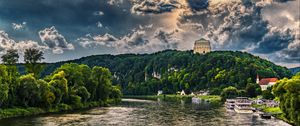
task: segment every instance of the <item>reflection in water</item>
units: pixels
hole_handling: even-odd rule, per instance
[[[265,120],[261,119],[258,115],[252,114],[237,114],[233,112],[227,112],[223,107],[215,106],[206,102],[198,104],[192,104],[184,101],[174,102],[165,102],[161,100],[156,101],[128,99],[124,99],[121,105],[115,107],[95,108],[90,110],[71,113],[69,114],[56,114],[33,117],[20,118],[6,119],[0,120],[0,125],[9,126],[76,126],[80,125],[87,126],[110,126],[114,125],[121,126],[145,126],[143,125],[158,126],[162,125],[165,126],[211,126],[244,125],[257,125],[284,126],[288,124],[273,118],[269,120]]]

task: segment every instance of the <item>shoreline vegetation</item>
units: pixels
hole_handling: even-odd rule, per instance
[[[198,98],[203,101],[215,103],[221,103],[221,97],[217,95],[202,95],[198,96],[186,95],[179,95],[169,94],[163,95],[164,94],[160,95],[124,95],[123,98],[132,98],[136,99],[153,100],[157,100],[158,98],[162,99],[166,101],[182,100],[186,100],[194,98],[192,97]]]
[[[269,113],[274,117],[283,121],[291,125],[293,125],[293,123],[287,119],[284,115],[284,114],[280,108],[281,107],[268,107],[265,105],[253,105],[251,106],[257,109],[260,109],[262,112]]]
[[[136,99],[151,100],[157,100],[159,98],[163,99],[168,101],[173,100],[190,99],[192,98],[192,96],[187,95],[181,96],[183,95],[177,95],[167,94],[165,95],[125,95],[121,98],[131,98]]]
[[[271,62],[264,60],[247,53],[227,51],[213,52],[203,55],[194,54],[190,51],[175,51],[169,50],[147,55],[138,55],[128,54],[115,56],[107,55],[92,56],[66,62],[61,62],[57,64],[49,64],[40,62],[44,59],[42,51],[33,48],[25,50],[24,57],[23,72],[20,72],[17,62],[19,58],[17,50],[9,50],[1,57],[3,64],[0,65],[0,118],[3,118],[69,111],[99,106],[105,106],[109,104],[111,100],[120,102],[123,93],[126,95],[122,98],[130,98],[154,100],[161,98],[166,101],[190,101],[194,97],[198,98],[209,103],[223,103],[225,99],[240,96],[245,96],[253,98],[259,95],[268,96],[269,100],[278,97],[280,102],[280,109],[283,114],[278,114],[278,118],[286,118],[293,124],[299,124],[300,120],[298,103],[299,105],[299,91],[300,87],[299,83],[300,73],[289,79],[292,75],[288,69],[276,65]],[[266,91],[262,92],[260,86],[254,82],[258,74],[261,77],[276,77],[282,80]],[[194,96],[196,95],[168,95],[183,91],[189,94],[193,91],[199,91],[209,89],[210,95]],[[159,90],[163,91],[166,95],[157,96],[153,94]],[[278,112],[277,108],[265,108],[265,111]]]
[[[72,112],[77,110],[81,110],[93,108],[98,107],[105,107],[117,104],[122,101],[121,100],[121,99],[117,100],[110,100],[106,102],[108,103],[102,102],[93,102],[83,103],[82,105],[78,106],[73,106],[66,104],[61,104],[55,107],[56,108],[45,109],[47,108],[33,107],[14,107],[10,108],[0,109],[0,119],[12,118],[21,117],[33,116],[47,114],[63,113],[68,112]]]
[[[113,76],[109,69],[98,66],[89,67],[88,65],[72,63],[67,63],[60,66],[56,70],[44,77],[39,76],[44,69],[44,64],[40,61],[44,59],[43,55],[44,53],[40,50],[31,48],[24,51],[24,63],[25,61],[26,74],[20,74],[17,68],[16,63],[19,59],[18,51],[13,49],[9,50],[1,57],[3,64],[0,64],[0,119],[5,118],[36,115],[50,113],[56,113],[102,106],[107,106],[110,104],[121,102],[121,95],[122,97],[121,87],[112,82]]]

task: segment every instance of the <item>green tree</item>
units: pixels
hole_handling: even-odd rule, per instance
[[[91,77],[94,83],[96,83],[97,86],[96,95],[97,100],[106,101],[108,99],[110,88],[111,90],[112,83],[111,85],[112,76],[110,71],[106,68],[95,66],[94,68],[93,66],[92,73],[92,77]]]
[[[6,80],[8,76],[8,74],[6,70],[6,66],[2,65],[0,65],[0,108],[4,102],[8,99],[8,93],[9,89],[8,87],[7,80]]]
[[[45,66],[40,63],[38,63],[44,59],[43,54],[45,54],[41,51],[37,49],[31,48],[28,49],[26,49],[24,53],[24,60],[26,64],[25,65],[27,73],[31,73],[33,74],[35,78],[39,78],[40,74],[42,71],[44,67]]]
[[[222,90],[221,95],[222,101],[225,101],[227,99],[236,98],[238,95],[238,90],[234,87],[230,86],[228,87],[223,89],[223,92]]]
[[[8,49],[10,50],[7,50],[6,54],[2,55],[1,58],[3,63],[7,65],[15,65],[18,61],[19,58],[18,51],[13,49]]]
[[[55,96],[53,92],[51,92],[49,84],[45,81],[40,79],[40,80],[37,81],[37,83],[39,87],[39,92],[41,93],[40,102],[39,106],[42,107],[44,107],[47,106],[45,107],[50,108],[52,104],[55,100],[56,97]]]
[[[270,99],[271,100],[275,98],[273,94],[272,93],[272,87],[268,87],[267,90],[262,91],[262,97],[265,99]]]
[[[60,103],[63,97],[64,96],[68,96],[68,81],[65,77],[65,75],[64,71],[61,71],[56,74],[54,74],[50,82],[48,83],[54,88],[51,88],[53,93],[55,94],[55,103],[58,104]]]
[[[259,85],[257,84],[249,83],[248,85],[247,83],[246,90],[248,97],[251,97],[252,98],[257,96],[261,94],[261,89]]]
[[[280,102],[280,107],[283,112],[284,113],[286,118],[296,125],[300,125],[300,72],[290,79],[288,79],[286,78],[279,81],[275,84],[272,90],[275,96],[279,98]]]
[[[84,86],[80,86],[75,89],[75,93],[76,95],[81,97],[81,102],[86,103],[84,102],[88,102],[87,101],[90,97],[91,95],[88,91]]]
[[[121,88],[120,86],[113,86],[111,89],[111,91],[109,97],[113,99],[120,99],[122,97]]]
[[[19,100],[20,98],[20,105],[28,107],[29,106],[36,106],[38,104],[40,97],[39,87],[38,86],[37,81],[33,75],[34,74],[27,74],[29,75],[24,75],[19,78],[19,83],[20,83],[17,89],[18,95]]]
[[[1,55],[2,62],[7,65],[7,69],[8,77],[8,89],[9,87],[8,98],[10,99],[8,104],[11,105],[15,103],[17,99],[16,97],[16,93],[17,79],[19,76],[19,74],[17,70],[16,63],[17,63],[19,58],[18,51],[13,49],[9,49],[2,57]]]

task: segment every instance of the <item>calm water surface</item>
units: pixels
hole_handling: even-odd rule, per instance
[[[233,112],[229,112],[221,106],[217,106],[207,103],[193,104],[182,101],[178,102],[164,102],[159,100],[157,101],[142,100],[130,99],[123,99],[123,101],[120,105],[113,107],[96,108],[84,111],[74,112],[75,113],[59,114],[43,115],[34,117],[30,117],[6,119],[0,120],[0,126],[79,126],[77,125],[87,126],[146,126],[144,125],[151,126],[228,126],[235,125],[239,126],[243,125],[248,126],[258,125],[273,126],[289,126],[282,121],[273,118],[268,120],[261,119],[257,114],[237,114]]]

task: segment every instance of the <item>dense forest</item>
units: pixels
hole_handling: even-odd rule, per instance
[[[95,66],[91,68],[86,65],[81,65],[73,63],[68,64],[68,63],[62,65],[57,68],[51,73],[45,77],[39,76],[45,67],[45,65],[40,63],[42,59],[44,59],[42,51],[35,49],[26,49],[24,53],[24,60],[25,74],[21,75],[17,70],[16,63],[19,58],[18,52],[15,50],[8,50],[1,58],[4,64],[0,65],[0,109],[8,108],[21,107],[27,108],[30,107],[35,107],[53,111],[68,110],[105,105],[110,102],[120,102],[121,93],[120,88],[112,85],[112,75],[109,69],[103,67]],[[14,109],[12,112],[0,112],[1,117],[13,114],[20,113]]]
[[[233,86],[239,89],[245,89],[248,83],[255,83],[257,73],[261,78],[268,77],[279,77],[277,78],[291,77],[292,73],[285,67],[278,66],[271,62],[245,52],[233,51],[217,51],[206,54],[205,55],[195,54],[191,51],[185,51],[168,50],[151,54],[133,54],[111,55],[97,55],[85,57],[78,59],[69,61],[46,64],[45,71],[41,73],[43,77],[54,71],[63,64],[68,63],[87,64],[89,67],[100,66],[108,68],[113,73],[113,83],[121,86],[124,94],[155,94],[158,90],[162,90],[166,93],[175,93],[184,89],[186,92],[197,91],[204,89],[208,89],[219,95],[222,89],[229,86]],[[24,67],[19,65],[19,70],[24,72]]]
[[[299,126],[300,124],[300,72],[297,73],[297,74],[290,79],[286,78],[282,79],[275,84],[272,90],[275,96],[279,98],[280,102],[280,109],[283,111],[284,115],[289,121],[297,126]]]

